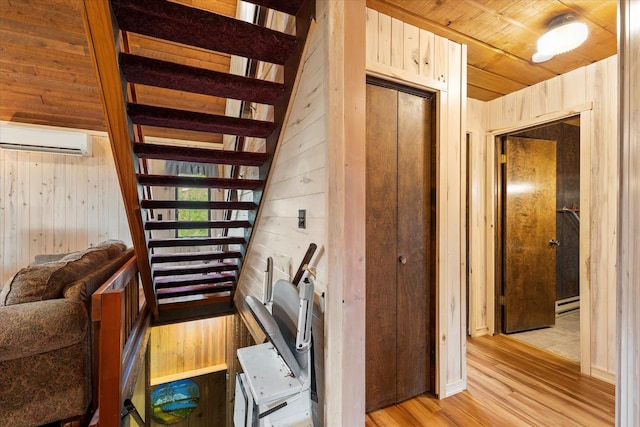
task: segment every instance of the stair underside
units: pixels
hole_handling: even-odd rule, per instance
[[[119,73],[128,85],[125,92],[127,118],[134,125],[130,152],[136,165],[135,177],[138,187],[139,205],[126,207],[136,215],[141,215],[153,284],[152,295],[156,296],[158,317],[154,321],[159,324],[234,313],[233,296],[247,246],[275,147],[268,142],[277,140],[282,128],[281,113],[274,114],[276,122],[218,115],[205,112],[173,108],[170,97],[156,105],[137,102],[136,86],[151,86],[169,90],[161,93],[187,92],[210,97],[236,100],[273,106],[275,112],[284,111],[291,95],[293,71],[298,67],[304,39],[186,5],[164,0],[109,0],[117,28],[123,31],[183,45],[217,54],[234,55],[284,66],[285,83],[261,80],[133,54],[123,51],[117,55]],[[227,135],[239,138],[266,139],[267,153],[189,147],[170,142],[145,143],[143,135],[148,127]],[[162,174],[148,165],[162,160],[195,164],[219,165],[218,172],[207,176],[182,176]],[[247,0],[252,3],[293,15],[313,13],[312,0]],[[226,200],[167,200],[166,194],[186,188],[205,188],[222,190],[215,195],[226,194]],[[222,171],[235,170],[242,167],[260,172],[260,179],[243,179],[234,174],[230,177],[222,176]],[[175,237],[187,230],[208,230],[209,237]],[[210,212],[187,221],[181,219],[183,210]],[[254,201],[236,201],[238,193],[254,192]],[[162,192],[164,199],[154,199],[154,192]],[[145,284],[145,297],[150,295]]]

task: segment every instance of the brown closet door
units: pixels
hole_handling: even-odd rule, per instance
[[[431,99],[384,87],[367,84],[367,208],[366,229],[367,233],[366,260],[367,264],[366,327],[366,405],[367,411],[390,405],[428,391],[432,366],[429,315],[429,261],[430,199]]]
[[[402,401],[427,391],[429,362],[427,321],[428,317],[428,264],[429,256],[427,239],[430,228],[428,211],[430,200],[429,163],[430,108],[428,104],[431,100],[398,91],[398,188],[397,197],[398,227],[397,316],[397,401]]]
[[[366,199],[366,282],[366,405],[368,410],[385,406],[396,402],[396,335],[397,329],[396,308],[397,230],[396,192],[397,188],[397,91],[367,84],[367,149],[366,174],[367,178]]]

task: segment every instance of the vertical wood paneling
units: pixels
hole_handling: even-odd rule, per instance
[[[613,95],[617,90],[616,67],[616,57],[611,57],[587,67],[586,76],[587,99],[594,99],[592,131],[591,138],[591,181],[590,185],[591,203],[590,219],[591,224],[590,251],[591,263],[590,276],[592,285],[591,289],[592,343],[592,374],[598,375],[599,371],[615,373],[615,300],[615,291],[617,247],[616,247],[618,188],[618,152],[616,144],[610,143],[616,140],[616,124],[617,106]]]
[[[74,167],[73,160],[70,156],[64,159],[65,163],[64,173],[65,177],[64,195],[65,203],[70,207],[66,212],[66,220],[69,225],[66,229],[68,233],[66,240],[66,246],[63,250],[63,252],[71,251],[71,248],[80,247],[78,244],[78,234],[79,234],[77,217],[78,213],[78,206],[79,201],[77,194],[78,183],[76,178],[80,163],[78,163],[78,167]]]
[[[378,36],[377,40],[378,44],[378,56],[377,61],[382,64],[387,65],[391,65],[391,51],[392,47],[391,38],[391,17],[384,14],[378,14]],[[367,34],[367,46],[370,46],[369,40],[376,40],[374,39],[369,39]],[[368,13],[372,9],[367,9]]]
[[[53,206],[64,206],[66,203],[66,188],[65,157],[57,156],[54,160],[53,183]],[[52,213],[53,215],[53,229],[68,230],[73,223],[67,224],[67,219],[66,210],[54,209]],[[68,251],[67,233],[54,233],[53,251],[63,253]]]
[[[590,241],[592,222],[586,219],[591,217],[591,191],[584,191],[590,188],[591,174],[583,171],[589,171],[592,163],[590,144],[580,143],[580,168],[582,172],[580,176],[580,216],[586,220],[580,221],[580,246],[579,251],[582,256],[579,261],[587,260],[591,245]],[[591,330],[593,322],[590,316],[582,315],[580,319],[581,371],[586,374],[591,374],[591,343],[592,339]],[[592,287],[590,269],[590,265],[579,268],[581,300],[580,304],[582,313],[592,313],[590,296]],[[590,141],[593,118],[593,111],[589,110],[581,113],[580,120],[580,141]],[[579,91],[584,93],[584,89]]]
[[[640,425],[640,316],[638,309],[640,298],[640,244],[637,239],[640,234],[640,138],[640,87],[637,82],[640,71],[640,54],[637,47],[640,42],[640,5],[637,1],[623,0],[619,2],[619,38],[620,60],[618,73],[620,82],[619,89],[619,114],[618,121],[620,144],[621,191],[619,219],[620,223],[618,279],[617,296],[619,317],[617,322],[618,376],[616,391],[616,426]]]
[[[56,156],[49,154],[42,154],[42,175],[43,179],[42,196],[42,207],[41,218],[42,222],[41,237],[40,236],[42,253],[52,253],[54,250],[53,243],[54,237],[52,232],[53,228],[54,214],[53,206],[54,192],[54,165]]]
[[[560,76],[561,82],[560,82],[562,93],[563,109],[568,109],[582,104],[586,102],[585,93],[585,84],[586,68],[582,67]]]
[[[420,60],[419,62],[420,54],[419,44],[420,42],[420,33],[417,27],[405,23],[403,26],[403,69],[414,74],[420,74]]]
[[[480,101],[467,98],[467,132],[469,132],[469,174],[468,178],[469,186],[469,243],[470,258],[469,298],[469,332],[471,336],[479,336],[489,333],[489,327],[487,315],[486,278],[488,266],[484,244],[488,225],[486,219],[483,195],[487,194],[486,181],[486,166],[485,131],[486,127],[485,104]]]
[[[126,220],[113,163],[107,138],[93,136],[94,157],[80,157],[28,152],[16,152],[0,150],[0,164],[2,168],[2,177],[0,183],[0,221],[2,241],[2,252],[0,256],[0,279],[3,284],[19,269],[31,263],[35,255],[61,253],[82,249],[106,239],[120,239],[131,245],[128,229],[113,226]],[[105,190],[100,192],[99,180]]]
[[[516,117],[517,97],[516,93],[512,93],[502,97],[502,123],[512,123],[516,121]]]
[[[401,40],[405,39],[403,33],[404,27],[404,23],[396,18],[391,18],[391,66],[399,69],[403,69],[404,61],[404,51],[403,46]]]
[[[378,40],[379,34],[378,30],[379,24],[379,16],[378,12],[371,9],[367,9],[366,16],[366,34],[367,40],[375,40],[375,42],[367,44],[367,60],[378,61]]]
[[[33,163],[29,171],[30,177],[29,200],[29,226],[28,230],[29,234],[29,260],[39,253],[45,253],[42,236],[43,220],[42,222],[43,206],[43,194],[44,182],[42,172],[42,154],[38,153],[31,153],[30,158]]]
[[[440,154],[437,192],[440,193],[440,205],[436,208],[441,218],[447,217],[441,228],[435,229],[442,249],[437,256],[438,292],[440,303],[444,305],[445,311],[440,311],[440,341],[446,346],[440,350],[440,397],[446,397],[462,391],[466,388],[466,333],[465,296],[463,292],[466,274],[465,258],[466,238],[466,227],[461,205],[466,171],[462,169],[463,113],[467,109],[462,104],[463,89],[466,85],[466,58],[462,54],[463,50],[461,45],[447,41],[446,52],[446,70],[444,75],[448,84],[447,100],[448,106],[442,118],[441,128],[447,126],[447,137],[440,140],[439,144],[444,152]]]
[[[19,210],[20,205],[24,206],[27,201],[25,198],[28,193],[28,181],[27,188],[24,187],[24,181],[18,181],[18,169],[17,152],[0,151],[3,166],[2,175],[2,182],[0,186],[2,190],[2,198],[0,204],[2,216],[2,238],[3,250],[0,256],[2,260],[2,265],[14,273],[18,267],[18,255],[24,256],[25,248],[27,249],[26,256],[28,256],[29,236],[27,230],[27,235],[22,237],[22,250],[19,255],[17,248],[18,235],[17,234],[18,226],[22,224],[21,219],[28,218],[28,213],[25,209]],[[3,285],[6,278],[3,273],[2,280]],[[13,274],[8,272],[7,276]]]
[[[434,38],[434,78],[439,81],[447,83],[449,81],[448,74],[449,61],[448,57],[449,51],[448,46],[450,42],[446,39],[442,37],[435,35]]]
[[[420,74],[428,78],[433,79],[435,78],[434,73],[434,42],[435,44],[434,34],[421,28],[420,30]]]

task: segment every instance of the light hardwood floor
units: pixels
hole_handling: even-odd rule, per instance
[[[615,405],[614,386],[580,374],[578,364],[506,336],[486,337],[467,339],[467,354],[468,390],[443,400],[438,400],[426,394],[390,407],[366,414],[366,427],[407,426],[541,426],[548,427],[571,426],[613,426]]]

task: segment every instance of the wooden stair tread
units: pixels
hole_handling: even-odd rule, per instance
[[[178,253],[169,253],[151,254],[151,263],[156,264],[174,262],[205,261],[208,260],[235,259],[243,258],[241,252],[235,251],[204,251],[200,252]]]
[[[202,295],[192,295],[188,296],[167,298],[160,301],[161,307],[160,306],[161,311],[184,309],[195,306],[210,305],[217,305],[226,302],[227,308],[232,309],[232,306],[228,304],[232,302],[230,292],[221,292]]]
[[[221,164],[230,165],[260,166],[271,157],[266,153],[249,152],[245,151],[217,150],[179,146],[143,143],[133,143],[134,153],[141,158],[152,159],[171,160],[191,162]]]
[[[290,15],[296,15],[300,9],[302,4],[302,0],[244,0],[250,3],[276,10],[286,13]]]
[[[188,238],[185,237],[181,238],[175,238],[153,239],[149,240],[149,248],[170,247],[201,246],[224,245],[242,245],[246,244],[246,240],[242,237],[229,237],[207,238]]]
[[[175,287],[211,283],[236,282],[236,277],[235,273],[224,273],[199,274],[194,274],[177,277],[159,277],[154,280],[157,288]]]
[[[157,289],[156,293],[159,299],[193,295],[208,294],[224,292],[229,292],[233,290],[233,285],[231,284],[226,285],[208,284],[203,284],[201,285],[195,285],[161,289]]]
[[[182,296],[178,297],[164,298],[158,301],[159,317],[154,323],[154,325],[188,321],[203,318],[208,318],[228,315],[236,313],[233,303],[232,292],[221,292],[211,294]]]
[[[160,230],[179,229],[183,230],[192,229],[208,229],[223,228],[227,229],[232,228],[249,228],[253,226],[249,221],[231,220],[207,221],[163,221],[149,220],[145,222],[145,230]]]
[[[253,210],[257,209],[257,205],[252,202],[236,202],[214,201],[198,201],[176,200],[141,200],[141,207],[145,209],[189,209],[218,210]]]
[[[166,128],[233,135],[249,137],[265,138],[272,134],[277,127],[275,123],[266,121],[224,116],[176,109],[142,104],[128,103],[127,110],[129,117],[135,124]]]
[[[291,55],[296,45],[296,37],[287,34],[210,12],[162,0],[112,0],[112,6],[120,29],[161,39],[212,50],[283,65]]]
[[[120,67],[127,81],[132,83],[225,98],[235,99],[271,105],[276,104],[281,98],[284,92],[284,84],[209,70],[126,53],[120,53],[119,60]]]
[[[201,187],[212,188],[234,189],[253,190],[259,188],[265,184],[263,180],[240,179],[222,178],[208,178],[185,176],[148,175],[147,175],[137,175],[138,184],[142,185],[153,186],[176,187],[201,188]]]
[[[238,264],[234,263],[210,263],[208,264],[184,265],[179,266],[159,267],[154,267],[153,272],[155,277],[180,275],[199,274],[211,273],[229,271],[238,271]]]

